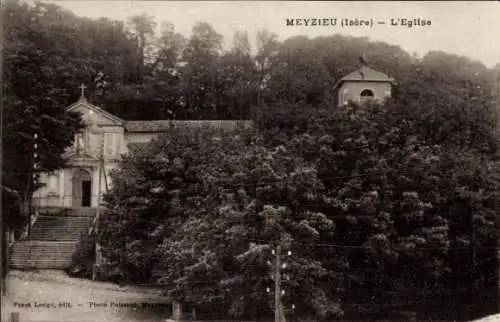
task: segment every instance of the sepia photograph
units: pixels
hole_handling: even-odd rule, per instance
[[[500,1],[176,1],[2,0],[1,6],[0,81],[2,88],[0,112],[1,260],[1,322],[216,322],[451,321],[500,322]]]

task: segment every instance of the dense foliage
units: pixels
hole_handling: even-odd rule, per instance
[[[428,318],[447,318],[463,311],[459,307],[494,303],[496,272],[495,248],[496,238],[495,219],[499,204],[495,128],[486,122],[476,129],[478,122],[471,123],[470,132],[464,125],[462,134],[449,130],[445,141],[437,136],[429,136],[421,118],[395,99],[382,106],[353,105],[337,110],[318,110],[301,131],[270,131],[246,145],[230,136],[212,140],[213,133],[204,132],[195,137],[172,133],[129,155],[114,176],[115,187],[108,197],[110,209],[108,227],[101,237],[113,266],[134,282],[155,282],[164,286],[171,296],[201,306],[217,307],[218,311],[237,316],[256,317],[266,313],[255,308],[267,308],[270,268],[266,262],[272,258],[270,251],[279,241],[294,253],[287,261],[292,281],[285,284],[288,296],[285,301],[296,305],[295,314],[309,316],[316,320],[330,320],[343,314],[363,313],[387,315],[398,309],[420,310]],[[458,112],[452,120],[464,122]],[[484,106],[483,114],[493,113]]]
[[[247,145],[244,132],[236,139],[234,133],[217,135],[207,130],[191,135],[172,133],[133,153],[123,160],[120,170],[114,175],[115,191],[108,195],[110,208],[108,225],[101,237],[106,249],[103,255],[120,267],[127,278],[139,283],[155,279],[174,297],[188,302],[219,307],[222,313],[229,312],[235,316],[247,315],[260,316],[268,309],[269,295],[264,291],[269,287],[272,268],[266,262],[271,259],[270,249],[283,240],[285,247],[295,250],[293,256],[287,259],[292,274],[303,277],[308,283],[293,282],[289,285],[290,299],[301,299],[305,311],[328,319],[340,313],[338,298],[334,296],[335,290],[326,286],[338,282],[324,265],[331,264],[329,259],[316,257],[320,253],[313,245],[333,233],[333,222],[323,214],[300,204],[322,201],[324,188],[315,170],[280,147],[270,150],[258,144]],[[294,246],[298,243],[308,243],[307,247],[300,250]]]
[[[3,92],[2,101],[3,113],[2,136],[2,195],[5,201],[2,205],[4,212],[4,218],[11,226],[21,222],[19,215],[23,206],[38,187],[33,181],[33,176],[38,171],[53,171],[62,167],[67,163],[63,155],[66,148],[72,144],[75,134],[82,126],[79,114],[65,112],[68,102],[65,93],[67,89],[61,78],[54,80],[54,75],[65,74],[67,79],[73,70],[63,70],[66,66],[59,63],[66,58],[69,48],[61,47],[57,39],[59,35],[57,28],[53,23],[54,18],[44,14],[47,6],[22,4],[9,1],[3,14],[5,24],[3,56]],[[52,15],[58,7],[48,5]],[[38,149],[33,149],[36,143]],[[36,151],[38,157],[33,157]],[[36,162],[38,168],[34,170]]]
[[[412,307],[437,319],[471,318],[463,313],[484,310],[484,304],[489,302],[489,310],[495,310],[493,294],[497,293],[495,252],[497,236],[495,222],[498,210],[498,147],[497,112],[490,81],[476,72],[480,68],[462,58],[456,58],[469,73],[454,75],[450,73],[454,62],[452,58],[435,66],[424,60],[413,63],[414,75],[401,81],[393,98],[381,106],[350,106],[339,109],[315,110],[305,104],[271,106],[262,119],[267,145],[287,144],[293,152],[314,164],[332,202],[320,210],[336,223],[336,237],[331,242],[343,251],[349,265],[347,270],[345,303],[369,303],[375,307],[369,314],[380,313],[382,317],[388,313],[382,309],[387,304],[389,309],[398,305],[406,309]],[[435,79],[444,74],[447,78]],[[429,304],[431,297],[435,307]]]
[[[199,304],[226,307],[227,312],[234,315],[259,316],[254,307],[266,307],[257,301],[268,301],[265,291],[270,272],[265,260],[277,238],[295,253],[289,260],[294,281],[289,284],[290,299],[299,307],[295,314],[311,315],[316,319],[331,319],[345,310],[349,312],[367,308],[362,305],[351,307],[350,303],[371,303],[369,313],[386,315],[396,308],[415,308],[434,318],[449,318],[463,304],[492,303],[496,277],[495,250],[496,237],[495,219],[499,204],[497,159],[498,139],[494,120],[496,111],[483,94],[475,100],[442,85],[440,97],[433,95],[433,88],[423,79],[401,85],[398,96],[382,105],[352,105],[339,109],[315,109],[305,104],[294,109],[311,109],[307,120],[281,119],[267,115],[262,138],[243,148],[231,137],[213,141],[211,133],[205,133],[196,139],[180,134],[171,134],[127,158],[115,178],[118,190],[125,181],[129,190],[123,189],[111,194],[129,205],[110,213],[123,216],[129,224],[115,226],[127,233],[128,244],[124,244],[115,262],[135,266],[137,272],[151,271],[149,278],[165,286],[174,297]],[[130,239],[130,231],[142,231],[135,225],[147,222],[160,238],[149,250],[144,249],[147,240]],[[131,212],[130,199],[135,200],[141,195],[140,211]],[[433,303],[441,308],[422,306],[438,293],[442,296]],[[177,157],[181,172],[170,172]],[[134,256],[130,257],[131,244],[138,247]],[[151,215],[162,216],[157,223],[150,220]],[[159,198],[154,191],[171,191]],[[157,231],[162,224],[171,231]],[[408,101],[407,95],[415,95],[414,102]],[[112,250],[119,249],[116,244],[109,244]],[[135,257],[151,253],[151,258]],[[422,92],[413,91],[417,84]],[[120,222],[114,216],[109,222]],[[112,232],[108,240],[118,235]],[[299,284],[306,277],[309,282]]]
[[[223,50],[223,37],[207,23],[196,23],[189,39],[175,32],[175,26],[163,21],[159,30],[152,16],[136,15],[126,22],[81,18],[52,4],[10,1],[5,4],[4,107],[2,176],[4,209],[30,197],[33,133],[39,134],[41,168],[50,171],[64,166],[63,152],[81,125],[77,115],[66,113],[63,108],[78,99],[80,82],[88,86],[87,96],[94,103],[125,119],[255,119],[260,135],[251,132],[221,133],[206,129],[191,133],[173,131],[147,145],[133,147],[113,175],[113,188],[106,197],[105,223],[99,238],[106,259],[105,276],[111,280],[161,285],[169,295],[202,308],[216,308],[220,314],[250,318],[271,313],[273,300],[265,290],[272,287],[271,272],[272,251],[279,241],[293,255],[284,258],[291,281],[285,282],[284,305],[296,304],[295,316],[331,321],[341,316],[362,319],[404,308],[422,312],[422,318],[450,319],[467,317],[474,309],[486,313],[497,300],[495,246],[497,235],[494,223],[499,204],[497,112],[500,68],[489,69],[464,57],[433,51],[421,58],[386,43],[336,35],[311,39],[300,35],[279,42],[277,36],[263,29],[256,36],[257,48],[251,48],[249,34],[236,32],[231,50]],[[369,66],[389,74],[397,80],[392,99],[380,105],[332,107],[334,83],[358,67],[358,57],[365,52]],[[92,252],[91,241],[82,241],[78,257],[86,267],[87,252]]]

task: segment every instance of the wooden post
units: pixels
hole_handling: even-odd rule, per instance
[[[177,301],[173,301],[172,306],[172,316],[173,320],[178,321],[180,321],[182,318],[182,307],[181,303]]]
[[[8,248],[6,240],[6,236],[4,236],[5,229],[4,225],[4,221],[1,217],[0,224],[0,239],[1,237],[0,258],[1,262],[0,269],[0,279],[1,277],[0,286],[0,295],[2,298],[5,294],[6,284],[5,278],[7,274],[4,268],[5,266],[8,266],[8,258],[6,253],[6,249]],[[7,261],[7,265],[6,264]]]
[[[281,313],[281,276],[280,272],[281,260],[281,247],[282,246],[278,245],[276,251],[276,257],[275,284],[275,304],[274,302],[275,308],[275,322],[281,322],[281,317],[280,319]]]
[[[192,320],[195,321],[197,320],[196,309],[194,306],[192,309]]]
[[[0,235],[1,239],[0,256],[1,263],[0,270],[0,276],[1,280],[0,284],[0,297],[2,300],[5,293],[6,284],[5,280],[4,275],[6,276],[6,272],[4,270],[4,266],[6,262],[8,267],[8,258],[6,252],[7,247],[8,249],[8,244],[6,242],[4,234],[6,230],[4,226],[6,215],[2,210],[0,217]],[[2,133],[3,135],[3,126],[0,126],[0,146],[3,146]],[[3,193],[3,185],[2,190],[0,194],[0,204],[6,201],[2,199]],[[0,124],[3,125],[3,116],[0,116]]]
[[[28,222],[27,233],[29,237],[31,234],[31,229],[32,211],[32,203],[33,193],[30,193],[30,196],[28,202]]]
[[[9,226],[5,227],[2,227],[2,233],[5,234],[7,231],[6,235],[2,236],[2,244],[3,252],[2,254],[4,259],[2,275],[3,279],[2,284],[2,291],[4,296],[8,295],[7,294],[7,279],[9,272],[10,268],[9,267],[9,259],[10,255],[9,252],[10,238],[12,231],[12,230]]]
[[[18,312],[11,312],[11,317],[10,322],[19,322],[20,320],[20,313]]]
[[[98,273],[98,269],[100,265],[100,257],[98,240],[99,224],[100,220],[101,198],[102,172],[105,171],[104,164],[104,132],[101,137],[100,158],[98,168],[98,186],[97,205],[95,217],[94,235],[96,239],[94,244],[95,248],[94,253],[94,259],[95,261],[93,266],[92,277],[93,280],[96,280]]]
[[[496,236],[497,240],[497,245],[496,249],[497,257],[497,312],[500,312],[500,215],[497,215],[496,222],[497,220],[497,230],[496,228],[497,234]]]

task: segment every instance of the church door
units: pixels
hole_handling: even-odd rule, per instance
[[[72,203],[73,207],[91,207],[91,174],[87,171],[83,169],[76,169],[73,176],[72,185],[73,199]]]

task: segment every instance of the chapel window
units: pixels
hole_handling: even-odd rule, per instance
[[[104,137],[105,143],[104,141],[105,150],[105,154],[109,156],[114,155],[115,153],[115,147],[116,143],[115,141],[115,137],[114,133],[105,133],[105,139]]]
[[[85,147],[85,134],[82,130],[82,132],[78,132],[76,135],[75,142],[76,151],[79,152],[83,152]]]
[[[341,104],[346,105],[348,104],[348,90],[346,89],[345,88],[341,94],[341,98],[340,99]]]
[[[374,98],[374,94],[373,91],[368,89],[364,89],[361,93],[360,95],[361,97],[361,101],[373,100],[372,99]]]

